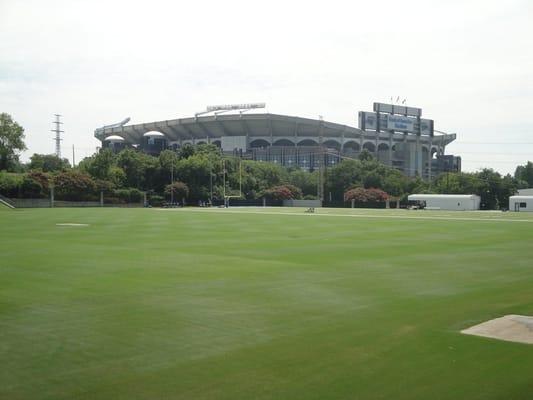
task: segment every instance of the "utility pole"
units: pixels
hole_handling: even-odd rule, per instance
[[[213,167],[211,164],[210,175],[210,203],[212,206],[213,198],[213,170],[212,172]]]
[[[174,171],[173,173],[174,168],[174,164],[172,161],[171,170],[171,203],[171,207],[174,203],[174,185],[173,187],[174,179]]]
[[[60,125],[63,124],[60,120],[61,115],[57,114],[53,114],[55,115],[55,121],[52,122],[55,124],[55,129],[50,130],[55,133],[55,139],[54,137],[55,145],[55,153],[58,158],[61,158],[61,148],[60,144],[63,139],[61,139],[61,133],[65,131],[61,130],[60,129]]]
[[[226,173],[225,160],[222,160],[223,168],[223,191],[224,207],[227,207],[226,198]]]
[[[319,165],[318,188],[318,198],[323,204],[324,198],[324,173],[325,155],[323,145],[323,131],[324,125],[322,116],[319,116]]]
[[[73,143],[72,148],[72,159],[73,161],[72,166],[74,169],[75,165],[75,148]]]
[[[240,159],[239,168],[239,194],[241,198],[243,197],[242,192],[242,159]]]

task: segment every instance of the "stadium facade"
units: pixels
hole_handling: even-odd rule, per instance
[[[444,171],[460,171],[460,157],[445,154],[445,147],[455,139],[456,135],[433,130],[433,120],[421,119],[422,109],[390,104],[374,103],[374,112],[359,112],[359,128],[328,121],[268,113],[263,103],[218,106],[212,106],[192,117],[127,125],[128,119],[114,125],[109,125],[95,130],[95,137],[102,142],[102,148],[110,148],[117,151],[127,147],[133,147],[150,154],[156,155],[164,149],[177,149],[187,144],[211,143],[219,147],[224,153],[236,155],[246,159],[276,163],[289,167],[297,166],[306,170],[315,170],[322,165],[333,166],[345,158],[357,158],[363,150],[367,150],[380,161],[401,171],[410,176],[420,176],[427,179]]]

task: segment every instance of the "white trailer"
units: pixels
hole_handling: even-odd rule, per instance
[[[414,202],[421,204],[423,204],[425,209],[462,211],[473,210],[478,210],[480,207],[480,197],[473,194],[466,195],[446,194],[413,194],[408,196],[408,200]]]
[[[518,195],[516,196],[511,196],[509,199],[509,210],[519,212],[533,212],[533,195],[529,196]]]

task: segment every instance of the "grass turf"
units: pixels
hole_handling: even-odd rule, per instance
[[[355,210],[319,210],[317,215],[304,215],[302,210],[275,209],[211,211],[135,209],[52,209],[10,210],[0,207],[0,399],[11,399],[300,399],[530,399],[533,388],[533,346],[462,335],[459,330],[488,319],[511,313],[533,315],[533,215],[494,213],[456,213]],[[59,223],[82,223],[90,226],[55,226]],[[328,213],[356,216],[321,216]]]

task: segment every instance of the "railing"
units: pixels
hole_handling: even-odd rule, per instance
[[[15,206],[14,202],[10,199],[0,194],[0,202],[4,204],[10,208],[15,208]]]

